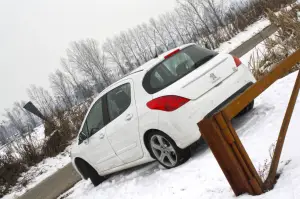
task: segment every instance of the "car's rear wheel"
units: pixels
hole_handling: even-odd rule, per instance
[[[180,149],[170,137],[165,134],[158,131],[154,132],[152,132],[148,137],[148,143],[150,152],[155,159],[164,167],[169,169],[178,166],[186,161],[190,158],[190,152],[189,148],[185,149]]]

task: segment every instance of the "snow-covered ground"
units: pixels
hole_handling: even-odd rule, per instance
[[[80,181],[71,189],[60,197],[62,198],[74,198],[79,199],[83,198],[122,199],[172,198],[176,199],[185,198],[191,199],[196,198],[235,198],[234,194],[231,189],[224,175],[218,165],[210,150],[206,148],[202,148],[197,150],[190,160],[184,164],[174,169],[168,170],[163,168],[156,163],[152,163],[138,168],[123,172],[112,177],[97,187],[93,187],[90,181]],[[297,74],[293,73],[275,83],[260,96],[256,100],[254,109],[246,115],[234,120],[233,123],[245,147],[257,170],[261,170],[265,161],[269,162],[270,158],[269,151],[272,144],[276,142],[278,134],[293,85]],[[300,136],[299,132],[300,126],[300,97],[297,102],[286,139],[279,167],[280,177],[274,189],[266,193],[254,198],[275,199],[280,198],[295,199],[300,198],[300,167],[299,142]],[[250,52],[241,59],[247,63],[252,52]],[[239,197],[242,198],[253,198],[246,194]]]
[[[15,187],[11,189],[10,193],[3,197],[3,199],[15,199],[22,195],[23,194],[28,190],[32,188],[45,179],[50,176],[54,173],[59,169],[63,168],[65,166],[70,162],[69,149],[64,152],[53,158],[47,158],[35,166],[31,167],[27,172],[23,173],[21,177],[19,178],[18,183]],[[26,181],[29,181],[25,184],[22,183]]]
[[[230,52],[246,41],[253,37],[255,35],[260,32],[265,28],[270,25],[270,21],[267,19],[263,18],[249,26],[242,32],[238,34],[234,37],[228,41],[221,44],[219,48],[215,49],[217,50],[215,51],[228,53]]]

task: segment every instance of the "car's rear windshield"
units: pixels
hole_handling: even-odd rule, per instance
[[[211,59],[218,54],[213,51],[200,47],[196,45],[192,45],[180,51],[169,58],[165,60],[148,71],[143,80],[143,86],[146,91],[150,94],[155,93],[167,87],[180,79],[191,72]]]

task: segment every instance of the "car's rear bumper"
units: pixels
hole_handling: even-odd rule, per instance
[[[185,105],[179,109],[171,113],[170,118],[169,116],[168,121],[164,122],[163,120],[159,119],[159,126],[162,131],[166,132],[173,138],[177,145],[181,148],[185,148],[200,139],[201,135],[198,128],[197,123],[205,117],[209,117],[210,116],[219,110],[231,101],[236,97],[242,93],[256,81],[251,73],[245,65],[240,65],[237,72],[233,74],[225,80],[219,85],[211,90],[207,93],[196,100],[192,100]]]
[[[244,92],[246,90],[252,85],[253,85],[253,82],[249,82],[232,95],[219,105],[206,115],[204,118],[208,118],[212,116],[219,111],[228,104],[234,99]]]

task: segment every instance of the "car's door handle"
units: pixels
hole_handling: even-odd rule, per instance
[[[133,115],[132,113],[128,114],[127,114],[125,118],[126,121],[128,121],[132,119]]]
[[[102,132],[99,136],[100,139],[103,139],[105,136]]]

